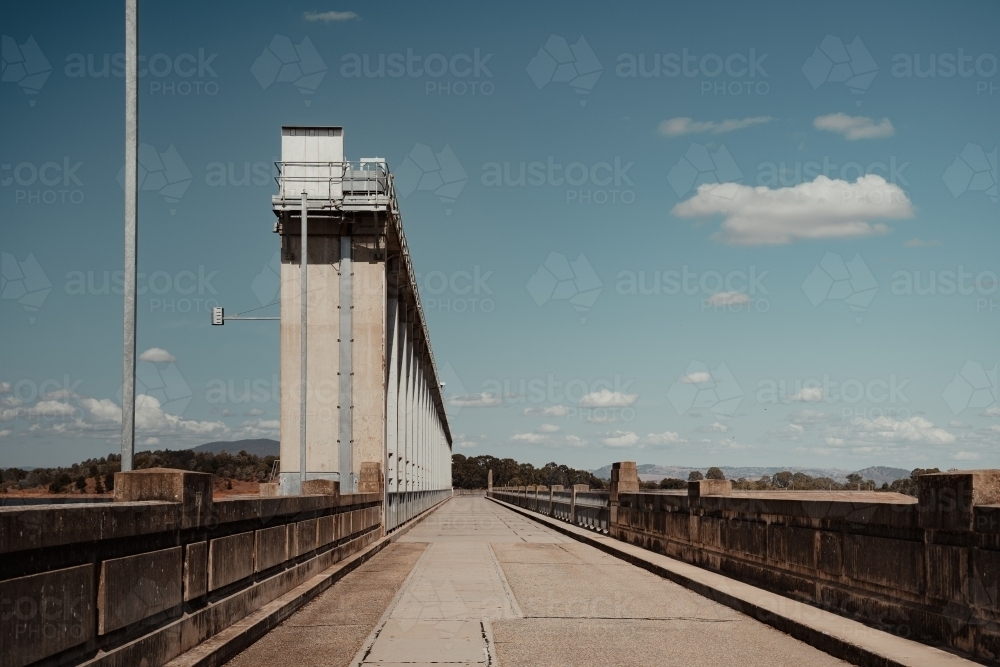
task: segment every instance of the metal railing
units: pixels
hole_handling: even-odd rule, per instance
[[[326,200],[328,209],[341,209],[345,202],[362,203],[368,200],[373,204],[379,203],[386,206],[391,190],[391,175],[385,162],[346,161],[342,162],[305,162],[277,161],[276,166],[279,174],[275,178],[278,185],[278,199],[296,202],[301,201],[301,193],[305,190],[309,199]]]
[[[610,492],[605,490],[575,491],[575,500],[573,490],[554,491],[544,490],[537,492],[533,489],[505,487],[494,487],[490,495],[494,498],[550,517],[599,532],[606,533],[610,532]]]
[[[385,527],[386,533],[391,532],[416,516],[452,495],[452,489],[442,489],[438,490],[413,491],[405,492],[390,492],[386,494],[385,517]]]

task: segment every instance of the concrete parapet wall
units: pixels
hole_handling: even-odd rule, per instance
[[[816,492],[740,493],[706,496],[704,485],[687,495],[658,493],[619,493],[612,533],[619,539],[737,578],[866,622],[899,635],[945,645],[988,660],[1000,660],[1000,598],[997,593],[1000,576],[1000,528],[995,521],[999,507],[974,505],[971,475],[960,474],[949,480],[938,474],[920,478],[921,500],[891,494],[857,494],[858,500],[850,500],[850,494]],[[989,474],[978,476],[978,480],[992,480]]]
[[[629,492],[624,489],[637,487],[633,466],[625,464],[613,466],[611,491],[603,496],[574,488],[568,502],[557,503],[555,491],[548,516],[592,528],[580,510],[592,512],[602,497],[611,516],[610,533],[613,537],[855,619],[908,638],[941,644],[992,662],[1000,659],[1000,471],[975,471],[934,474],[918,477],[919,499],[898,494],[866,492],[738,492],[722,479],[692,482],[686,491]],[[531,510],[533,496],[522,489],[494,487],[489,496]]]
[[[381,537],[381,494],[248,497],[213,500],[201,474],[178,471],[153,471],[149,479],[135,479],[133,472],[122,475],[121,501],[112,503],[0,508],[0,602],[6,619],[0,625],[0,666],[85,664],[107,666],[162,665],[337,562]],[[149,493],[164,500],[128,500]]]

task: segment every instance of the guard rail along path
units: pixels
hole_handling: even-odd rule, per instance
[[[620,462],[613,465],[610,491],[589,491],[586,486],[562,487],[527,486],[490,488],[490,497],[582,527],[741,580],[904,637],[946,646],[987,661],[1000,661],[1000,470],[957,471],[919,476],[917,498],[886,492],[733,492],[731,480],[690,481],[687,491],[639,491],[635,462]]]

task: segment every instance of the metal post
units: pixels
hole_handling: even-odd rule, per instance
[[[341,493],[357,493],[356,478],[353,472],[353,390],[352,385],[353,365],[352,354],[353,332],[352,309],[353,300],[352,283],[353,274],[352,257],[352,236],[348,233],[343,233],[340,238],[340,259],[341,269],[340,273],[339,360],[339,399],[340,485]]]
[[[124,317],[121,458],[121,471],[130,471],[133,467],[135,424],[136,290],[137,252],[137,174],[138,124],[137,29],[138,25],[137,0],[126,0],[125,13],[125,57],[126,61],[125,82],[125,150],[124,183],[125,194],[124,209],[125,222],[124,265]]]
[[[307,420],[306,416],[307,400],[307,329],[308,283],[307,273],[308,257],[308,211],[307,192],[303,191],[301,195],[300,264],[300,313],[301,317],[300,328],[300,489],[298,493],[302,493],[302,484],[307,480]]]

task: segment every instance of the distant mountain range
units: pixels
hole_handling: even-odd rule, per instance
[[[812,477],[827,477],[841,483],[846,482],[846,476],[854,471],[834,468],[788,467],[743,467],[719,466],[728,479],[757,479],[765,475],[770,476],[782,471],[801,472]],[[665,478],[687,479],[689,473],[697,470],[703,474],[708,470],[707,466],[699,468],[675,466],[664,466],[652,464],[638,464],[637,468],[641,481],[658,481]],[[865,480],[872,480],[880,485],[884,482],[890,483],[898,479],[910,477],[910,470],[880,466],[875,466],[856,471]],[[595,476],[610,480],[611,464],[591,471]]]
[[[216,454],[225,451],[232,455],[238,454],[241,450],[249,454],[260,456],[279,456],[279,441],[263,438],[261,439],[248,439],[233,441],[219,441],[208,443],[192,448],[192,451],[204,452]]]

